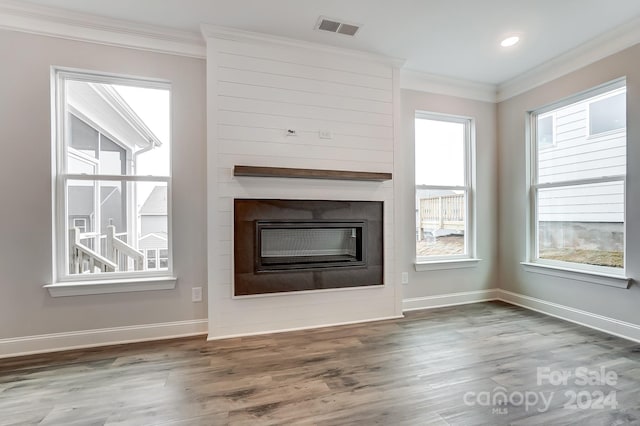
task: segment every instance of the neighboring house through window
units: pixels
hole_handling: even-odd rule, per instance
[[[620,80],[531,113],[532,143],[531,168],[532,210],[531,261],[558,267],[622,274],[624,265],[626,146],[626,89],[624,80]],[[550,147],[546,139],[549,132],[547,119],[554,116],[552,132],[555,136],[555,144]]]
[[[167,209],[167,186],[159,186],[153,188],[149,196],[141,207],[139,212],[140,218],[140,228],[141,230],[139,244],[140,249],[146,250],[147,260],[147,267],[149,270],[156,269],[168,269],[168,232]]]
[[[56,165],[55,205],[56,281],[67,281],[122,277],[132,277],[147,274],[157,274],[161,262],[165,271],[170,269],[169,200],[167,196],[171,181],[169,154],[170,140],[169,87],[167,83],[55,69],[55,81],[56,139],[55,143]],[[162,242],[155,245],[154,264],[152,268],[146,258],[146,238],[150,233],[146,231],[141,207],[153,198],[154,210],[164,213],[155,217],[155,227],[162,229],[153,232],[161,237]],[[162,260],[158,257],[160,248],[165,251]],[[161,198],[153,197],[155,192],[162,192]]]

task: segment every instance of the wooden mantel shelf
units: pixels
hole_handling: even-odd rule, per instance
[[[353,171],[289,168],[272,167],[250,166],[235,165],[233,175],[236,176],[263,177],[295,178],[316,179],[346,180],[369,181],[381,182],[392,179],[392,174],[388,173]]]

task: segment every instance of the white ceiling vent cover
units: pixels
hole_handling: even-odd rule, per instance
[[[317,22],[315,29],[335,33],[341,34],[349,36],[353,36],[357,33],[360,28],[360,25],[349,23],[340,22],[339,20],[322,16],[320,16]]]

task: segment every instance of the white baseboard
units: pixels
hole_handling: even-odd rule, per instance
[[[616,336],[640,343],[640,325],[626,322],[570,307],[524,295],[500,289],[497,289],[498,300],[551,316],[604,332]]]
[[[89,330],[22,337],[16,338],[0,339],[0,359],[10,357],[111,345],[202,335],[207,335],[208,323],[206,319]],[[420,310],[498,300],[601,331],[616,336],[640,343],[640,325],[626,322],[555,303],[496,288],[483,290],[407,299],[403,300],[403,311]],[[208,340],[214,340],[239,336],[210,336]],[[300,330],[304,328],[270,331],[272,333]],[[362,321],[355,321],[336,325],[354,324]],[[399,317],[378,318],[377,320],[385,320]]]
[[[4,339],[0,339],[0,359],[10,357],[69,350],[120,344],[202,335],[207,334],[208,324],[207,319],[194,320],[120,327],[88,330]]]
[[[221,340],[235,338],[258,336],[263,335],[285,333],[299,331],[310,330],[322,328],[359,324],[398,319],[404,318],[403,314],[398,316],[389,316],[370,319],[349,321],[334,323],[330,323],[318,325],[289,328],[242,333],[228,334],[214,335],[210,334],[207,339],[209,341]]]
[[[474,291],[454,293],[432,296],[404,299],[403,302],[403,312],[409,311],[427,309],[475,303],[489,301],[498,299],[498,288]]]

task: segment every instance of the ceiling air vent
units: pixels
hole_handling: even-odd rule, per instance
[[[336,19],[332,19],[320,16],[316,25],[316,29],[350,36],[354,36],[360,28],[358,25],[340,22]]]

